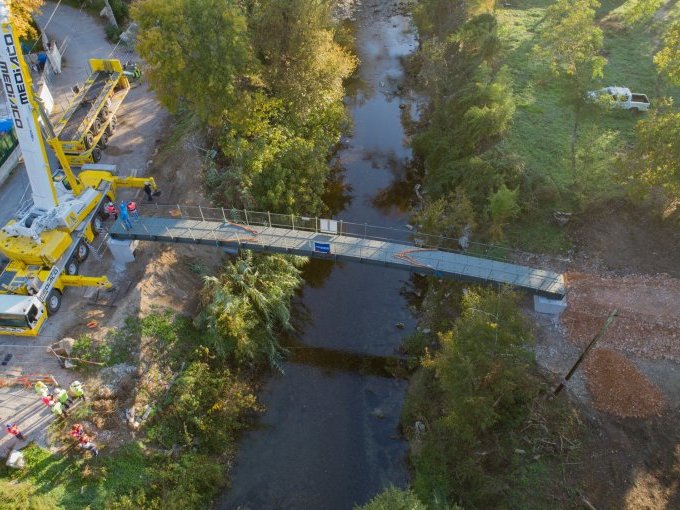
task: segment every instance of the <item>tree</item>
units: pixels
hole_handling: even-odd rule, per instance
[[[511,190],[503,183],[498,190],[489,197],[488,211],[492,222],[491,228],[492,232],[492,237],[498,239],[502,238],[503,232],[503,228],[509,220],[515,218],[519,215],[521,210],[518,201],[519,188]]]
[[[680,113],[666,108],[662,108],[654,111],[644,119],[637,123],[635,147],[627,162],[633,170],[632,175],[641,183],[647,186],[659,186],[675,197],[680,197],[680,145],[678,141],[680,137]]]
[[[181,107],[186,107],[202,120],[214,125],[218,124],[223,114],[236,100],[238,90],[249,83],[249,76],[255,69],[247,29],[247,19],[237,0],[140,0],[132,5],[132,17],[140,26],[137,49],[149,65],[148,77],[160,100],[172,111],[176,111]]]
[[[541,43],[535,47],[536,53],[542,58],[548,60],[552,69],[557,75],[566,77],[573,80],[578,91],[582,90],[587,83],[594,78],[603,76],[603,70],[607,60],[598,54],[602,47],[604,38],[602,30],[598,27],[595,21],[596,10],[600,5],[599,0],[558,0],[546,10],[543,27],[540,33]]]
[[[414,217],[414,222],[419,225],[420,231],[433,235],[442,235],[446,237],[457,237],[463,234],[463,229],[467,227],[474,229],[476,223],[473,205],[467,196],[463,188],[459,187],[455,192],[429,202],[425,205],[423,209],[417,212]]]
[[[420,394],[421,402],[407,402],[408,420],[421,420],[428,428],[413,459],[415,468],[414,487],[418,496],[427,503],[434,499],[441,505],[455,500],[467,508],[491,508],[504,498],[504,484],[499,482],[502,472],[512,471],[514,432],[525,419],[538,392],[538,386],[531,372],[534,363],[532,351],[527,346],[532,340],[529,327],[518,306],[518,296],[509,290],[468,289],[462,298],[462,310],[452,329],[438,331],[440,349],[426,357],[423,363],[425,370],[419,377],[422,388],[411,390],[409,395]]]
[[[40,7],[44,4],[44,0],[15,0],[10,3],[10,16],[12,24],[16,34],[19,38],[30,39],[36,38],[38,35],[32,23],[32,16],[39,12]]]
[[[660,72],[664,73],[670,80],[673,84],[680,85],[680,21],[675,21],[669,28],[664,37],[664,47],[654,56],[654,61]]]
[[[343,80],[351,75],[357,64],[357,59],[335,41],[330,14],[330,2],[323,0],[290,0],[283,2],[276,0],[263,0],[256,3],[251,16],[253,28],[253,41],[257,56],[262,64],[264,78],[273,95],[284,102],[285,110],[294,120],[305,124],[313,121],[315,113],[341,100],[344,95]]]
[[[280,360],[282,351],[278,342],[278,334],[283,330],[290,329],[290,299],[302,281],[299,268],[305,259],[301,257],[289,257],[280,255],[264,256],[255,256],[249,251],[227,266],[218,277],[206,277],[202,297],[204,308],[197,320],[197,325],[207,332],[211,349],[219,356],[234,358],[237,362],[244,363],[265,361],[276,366]]]
[[[344,94],[343,81],[353,72],[357,59],[335,41],[335,30],[329,15],[329,3],[325,0],[264,0],[259,2],[249,2],[244,10],[249,24],[247,35],[250,41],[257,76],[251,73],[247,85],[236,90],[229,107],[223,110],[217,140],[225,161],[214,165],[206,172],[206,179],[213,199],[222,205],[251,207],[285,213],[320,214],[323,209],[322,194],[329,174],[328,157],[348,123],[342,99]]]

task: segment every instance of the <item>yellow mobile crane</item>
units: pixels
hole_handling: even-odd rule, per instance
[[[79,265],[89,255],[89,244],[101,227],[104,202],[113,201],[118,187],[143,187],[147,180],[155,190],[156,185],[152,178],[117,177],[114,166],[100,165],[84,165],[78,176],[73,173],[63,147],[49,122],[44,123],[45,137],[39,122],[42,110],[33,93],[31,78],[17,38],[10,23],[8,0],[0,0],[0,74],[23,156],[32,194],[32,206],[18,210],[14,219],[0,229],[0,252],[9,260],[0,275],[0,334],[34,336],[38,334],[48,315],[55,313],[60,308],[62,292],[66,286],[98,286],[107,288],[112,286],[106,276],[93,277],[78,275]],[[48,155],[45,136],[61,167],[54,177]]]

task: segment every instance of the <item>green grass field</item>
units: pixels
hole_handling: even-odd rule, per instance
[[[527,218],[507,230],[512,243],[526,249],[556,252],[564,251],[569,245],[562,230],[550,224],[550,211],[555,210],[579,211],[593,201],[622,194],[622,190],[616,181],[620,169],[616,159],[633,143],[635,124],[641,117],[627,111],[602,109],[595,106],[582,104],[576,107],[566,82],[555,77],[543,62],[538,61],[533,52],[546,8],[552,4],[554,0],[515,0],[512,5],[498,9],[501,37],[506,48],[501,61],[511,69],[517,106],[512,127],[505,143],[507,149],[519,155],[525,163],[528,183],[538,179],[544,192],[530,210]],[[636,92],[646,93],[652,102],[662,96],[680,97],[679,90],[669,87],[658,75],[652,59],[669,18],[680,16],[680,6],[675,5],[662,15],[654,17],[652,11],[634,23],[627,14],[639,0],[617,1],[604,1],[598,15],[605,36],[603,54],[608,59],[603,79],[593,81],[591,89],[612,85],[625,86]],[[572,159],[572,144],[576,120],[575,160]]]

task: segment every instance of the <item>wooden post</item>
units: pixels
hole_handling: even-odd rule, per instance
[[[565,377],[560,383],[554,391],[554,396],[558,395],[565,386],[567,381],[572,377],[578,367],[583,361],[587,354],[598,340],[603,337],[609,327],[613,321],[618,315],[618,309],[614,309],[607,318],[603,326],[591,341]]]

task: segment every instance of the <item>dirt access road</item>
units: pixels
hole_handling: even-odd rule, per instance
[[[559,321],[551,321],[537,315],[537,360],[557,381],[566,373],[612,310],[617,307],[620,314],[567,386],[569,396],[579,410],[583,421],[583,458],[565,468],[568,476],[596,508],[645,509],[680,508],[680,434],[677,425],[680,414],[680,255],[677,249],[680,233],[676,218],[658,218],[651,208],[634,208],[628,204],[612,202],[587,211],[570,226],[569,234],[574,244],[573,254],[567,268],[568,308]]]
[[[219,265],[222,253],[211,250],[207,253],[197,252],[191,247],[179,248],[140,244],[137,253],[137,261],[122,270],[114,266],[106,249],[100,262],[91,256],[81,267],[81,274],[106,274],[117,289],[110,294],[99,296],[90,289],[71,288],[65,294],[61,310],[51,318],[38,338],[0,337],[0,358],[12,354],[9,364],[0,367],[0,375],[52,374],[62,386],[83,375],[61,369],[55,358],[46,352],[46,347],[65,336],[76,338],[85,333],[102,339],[109,329],[121,324],[128,315],[149,310],[152,306],[167,307],[180,310],[195,306],[200,279],[189,269],[195,258],[204,266]],[[172,126],[171,117],[143,83],[130,91],[118,115],[119,126],[104,154],[102,163],[116,164],[121,175],[153,175],[164,192],[163,199],[174,203],[205,204],[198,191],[200,187],[201,153],[194,148],[193,141],[181,140],[164,152],[159,153],[160,144]],[[69,42],[64,58],[63,73],[51,79],[52,90],[68,95],[73,83],[81,81],[87,72],[87,59],[95,57],[108,57],[113,48],[105,39],[104,23],[90,15],[62,4],[47,2],[39,19],[43,24],[51,17],[46,33],[60,44],[66,37]],[[32,392],[17,388],[0,388],[0,420],[18,420],[25,436],[47,447],[47,426],[53,420],[48,411]],[[4,204],[2,213],[11,214],[17,201],[17,194],[28,183],[22,166],[0,191],[0,203]],[[17,441],[2,434],[0,438],[0,456],[5,454]],[[127,199],[140,193],[127,191],[120,196]],[[92,321],[98,322],[96,329],[87,329],[86,324]],[[122,408],[113,408],[116,415],[122,415]]]

